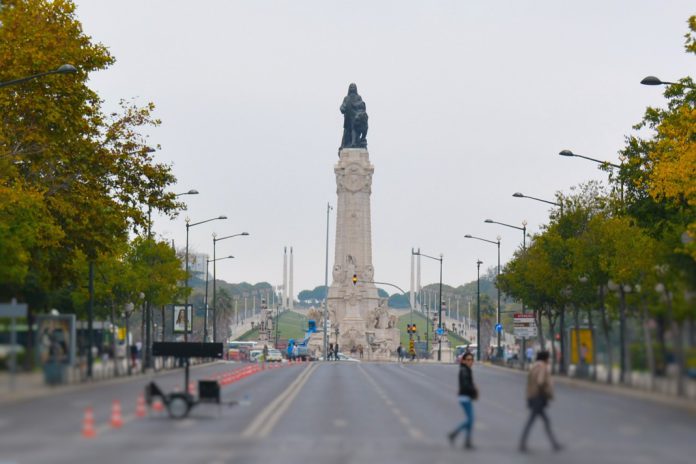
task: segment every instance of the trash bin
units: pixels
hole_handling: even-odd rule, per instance
[[[52,362],[44,364],[44,377],[46,385],[60,385],[66,382],[66,367],[64,364]]]

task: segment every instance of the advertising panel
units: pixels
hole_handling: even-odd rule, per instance
[[[73,364],[75,360],[76,345],[75,314],[69,314],[67,315],[40,315],[36,317],[37,331],[37,355],[41,364],[55,363],[62,364]]]
[[[182,333],[186,332],[191,333],[192,331],[192,305],[189,304],[188,306],[184,305],[173,305],[173,329],[174,333]]]

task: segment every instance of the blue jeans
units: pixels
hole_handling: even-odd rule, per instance
[[[459,401],[466,415],[466,420],[459,425],[455,430],[456,435],[457,434],[462,431],[466,431],[467,438],[470,434],[473,427],[474,421],[474,414],[472,401],[470,397],[466,396],[459,396]]]

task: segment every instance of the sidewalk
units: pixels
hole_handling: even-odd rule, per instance
[[[93,380],[84,380],[79,367],[74,367],[70,369],[67,383],[60,385],[47,385],[44,381],[44,373],[40,370],[32,372],[18,372],[14,378],[14,389],[10,385],[10,374],[5,371],[0,371],[0,405],[67,392],[88,388],[100,384],[107,384],[123,382],[136,378],[152,374],[151,369],[144,373],[138,367],[132,370],[132,375],[127,375],[127,368],[124,361],[121,367],[122,374],[118,376],[113,376],[113,362],[106,366],[97,362],[93,367]],[[170,362],[165,366],[162,359],[155,358],[156,372],[173,371],[181,368],[176,367]],[[193,362],[191,368],[197,367]]]
[[[694,399],[675,396],[656,391],[652,391],[626,385],[604,383],[599,381],[595,382],[590,380],[553,374],[553,379],[555,383],[579,388],[589,389],[605,393],[611,393],[649,401],[669,406],[687,410],[696,415],[696,402]],[[482,362],[485,366],[510,372],[516,372],[522,375],[526,375],[528,371],[494,364],[487,362]]]

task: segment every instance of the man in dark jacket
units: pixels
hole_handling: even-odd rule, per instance
[[[457,435],[462,431],[466,431],[464,448],[468,449],[474,449],[471,441],[471,437],[474,421],[474,415],[472,401],[478,398],[478,392],[473,381],[472,367],[474,360],[473,354],[467,351],[461,358],[459,376],[459,401],[466,415],[466,420],[448,435],[451,444],[454,444]]]

